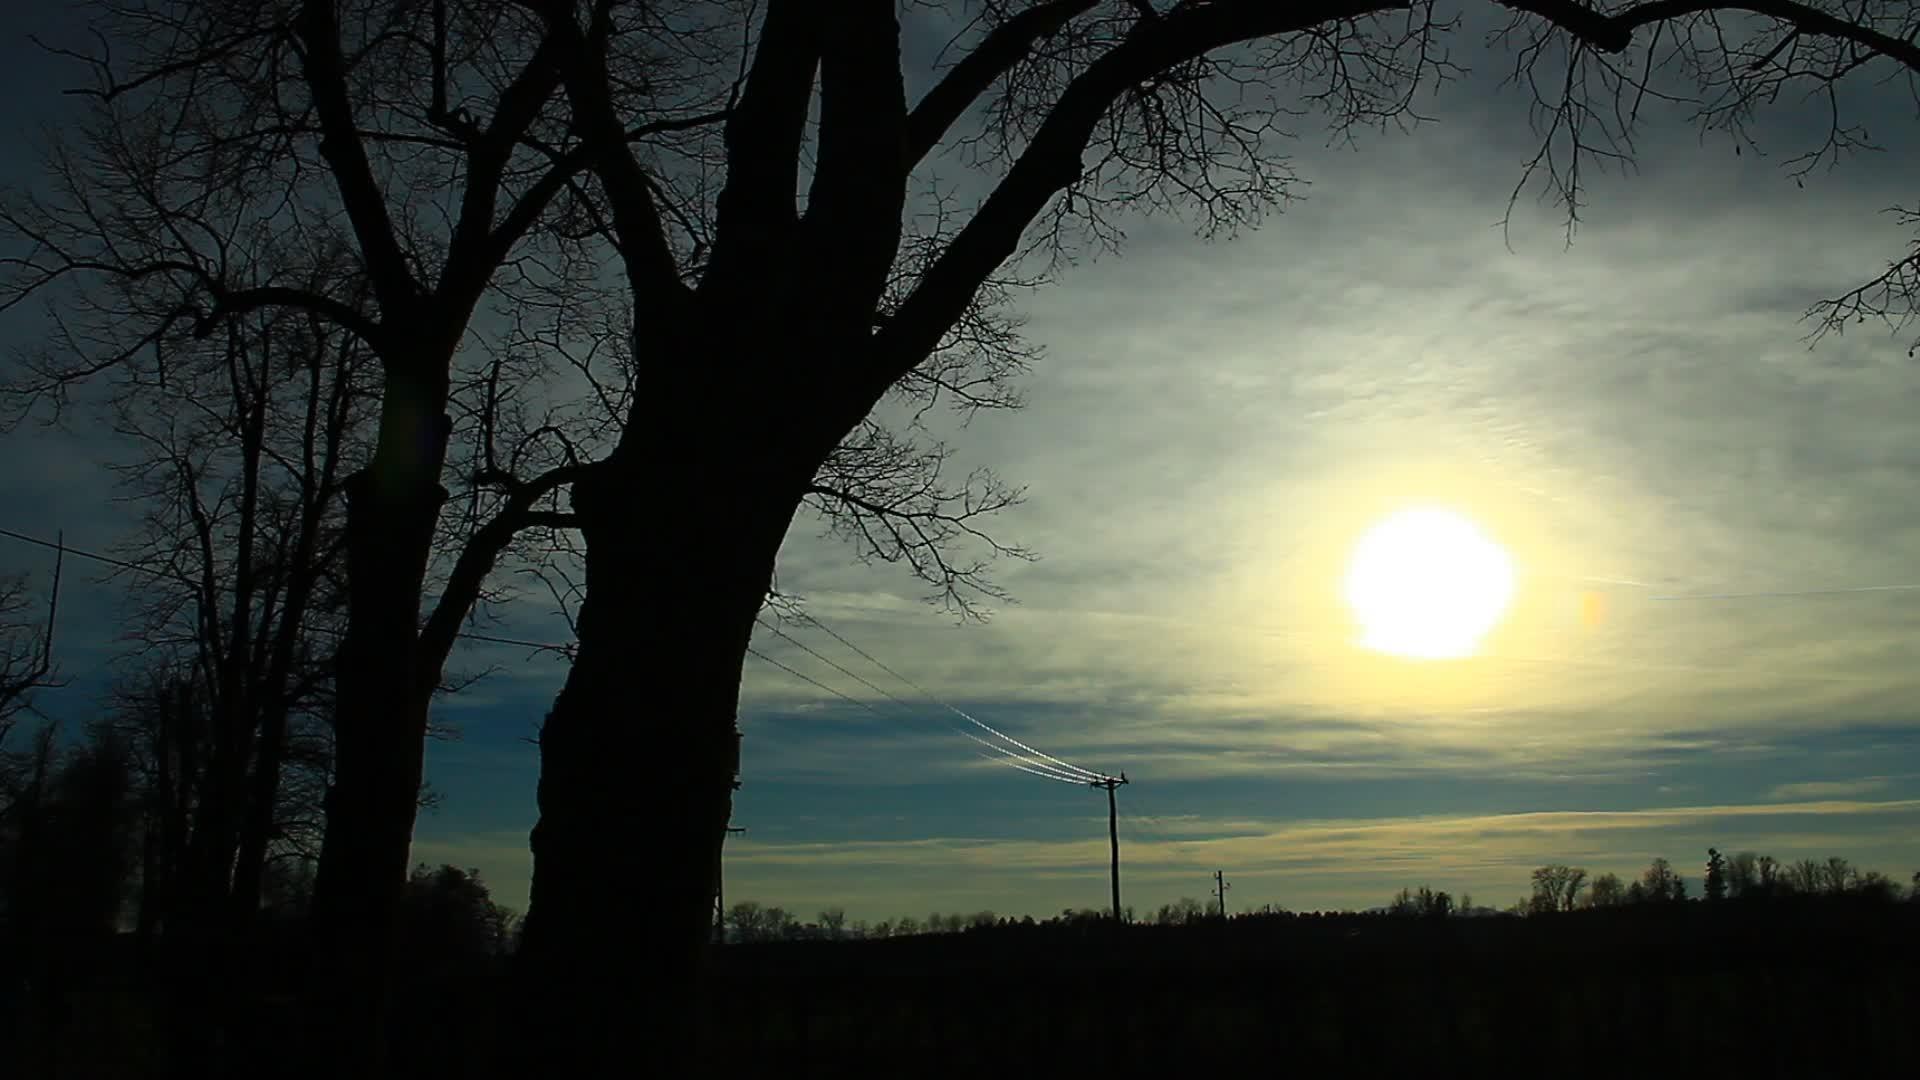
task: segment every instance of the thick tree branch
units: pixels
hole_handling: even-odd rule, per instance
[[[512,484],[504,506],[466,542],[420,637],[418,659],[429,678],[424,685],[437,685],[462,621],[480,595],[481,589],[501,553],[521,529],[542,525],[562,528],[572,525],[571,516],[535,509],[535,505],[560,487],[575,482],[593,469],[591,464],[556,467],[530,481]]]
[[[726,126],[727,179],[715,201],[717,241],[709,263],[707,279],[721,286],[736,276],[753,273],[786,242],[794,226],[799,157],[823,34],[838,34],[840,14],[827,14],[809,0],[770,0],[745,84]]]
[[[1237,41],[1287,33],[1404,7],[1390,0],[1321,0],[1285,5],[1233,1],[1180,9],[1148,24],[1144,21],[1068,86],[1005,178],[932,266],[886,327],[874,336],[869,364],[857,375],[862,412],[901,376],[928,356],[967,307],[980,284],[1017,249],[1022,234],[1051,198],[1080,176],[1083,153],[1098,124],[1115,101],[1130,88],[1164,70]]]
[[[477,298],[497,265],[544,210],[546,203],[562,185],[539,185],[523,197],[504,227],[495,229],[494,220],[502,175],[515,149],[559,87],[561,75],[557,60],[560,47],[551,34],[545,37],[511,84],[503,91],[491,122],[469,145],[466,177],[459,218],[449,243],[448,258],[440,292],[456,299]]]
[[[1622,52],[1629,46],[1633,33],[1641,27],[1709,12],[1742,11],[1778,19],[1792,25],[1800,34],[1817,34],[1851,42],[1894,59],[1920,72],[1920,41],[1899,39],[1798,0],[1651,0],[1610,16],[1595,10],[1584,0],[1495,0],[1504,7],[1544,17],[1594,47],[1611,52]]]
[[[891,0],[861,0],[843,5],[822,55],[818,151],[803,230],[809,249],[838,249],[840,256],[822,267],[825,273],[813,283],[811,310],[802,316],[828,319],[837,327],[862,332],[885,288],[900,246],[907,168],[904,153],[906,110],[899,55],[899,29]]]
[[[323,134],[319,147],[335,180],[343,206],[359,244],[376,297],[386,318],[407,315],[423,290],[413,276],[393,227],[392,219],[361,140],[347,89],[346,65],[341,49],[335,0],[304,0],[296,23],[304,48],[304,72]]]
[[[557,44],[563,82],[576,125],[583,134],[590,163],[606,191],[621,256],[635,295],[654,298],[665,308],[676,303],[688,292],[681,279],[679,268],[654,201],[647,172],[629,148],[630,137],[613,104],[605,52],[605,32],[596,32],[591,41],[573,18],[568,4],[548,4],[539,8],[548,26],[549,38]]]
[[[907,123],[907,161],[909,169],[925,158],[980,95],[1031,51],[1035,44],[1059,30],[1075,17],[1095,7],[1099,0],[1046,0],[1032,6],[998,26],[927,93],[913,109]]]
[[[279,307],[302,311],[317,315],[342,328],[378,351],[384,344],[385,332],[380,324],[346,304],[326,295],[301,289],[279,286],[267,286],[226,291],[210,280],[206,283],[213,292],[215,306],[196,324],[195,333],[204,337],[219,321],[262,309]]]

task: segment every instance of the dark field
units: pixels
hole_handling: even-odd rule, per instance
[[[1365,916],[1279,917],[1051,940],[1042,932],[1005,931],[853,946],[800,943],[729,948],[716,964],[715,1044],[725,1062],[805,1061],[822,1075],[850,1075],[865,1063],[923,1056],[936,1067],[1015,1068],[1026,1055],[1059,1056],[1106,1068],[1171,1070],[1244,1061],[1267,1069],[1391,1067],[1506,1075],[1577,1075],[1632,1066],[1640,1075],[1832,1076],[1872,1063],[1920,1062],[1920,978],[1914,966],[1920,909],[1720,911],[1689,903],[1674,911],[1590,912],[1534,919],[1407,920]]]
[[[701,1001],[708,1038],[702,1070],[717,1075],[846,1076],[995,1071],[1019,1077],[1053,1062],[1134,1074],[1233,1065],[1275,1072],[1409,1070],[1446,1075],[1838,1076],[1920,1062],[1919,905],[1823,903],[1689,904],[1527,918],[1414,919],[1356,915],[1246,917],[1179,927],[1013,926],[876,942],[797,942],[717,948]],[[9,1077],[169,1076],[163,1021],[167,994],[140,985],[127,950],[116,947],[62,991],[63,1007],[11,999],[17,1037],[4,1057]],[[392,1015],[392,1076],[507,1076],[514,1020],[501,971],[426,974],[417,969],[400,985]],[[245,984],[265,988],[237,996],[213,1072],[251,1077],[296,1072],[303,1034],[293,978],[264,945]],[[651,1075],[658,1064],[636,1045],[634,1075]]]

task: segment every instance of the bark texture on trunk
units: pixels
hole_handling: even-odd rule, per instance
[[[334,774],[325,799],[326,829],[316,875],[312,916],[318,1027],[310,1049],[314,1074],[363,1077],[379,1074],[383,1059],[383,1025],[397,906],[404,886],[423,767],[424,741],[432,685],[423,685],[416,649],[422,588],[434,527],[447,491],[437,483],[447,435],[444,420],[428,420],[433,413],[397,417],[391,396],[382,417],[381,446],[371,467],[346,481],[348,628],[337,655]]]
[[[575,487],[574,502],[587,546],[587,593],[578,616],[578,655],[540,735],[539,820],[532,833],[534,872],[519,972],[524,1068],[576,1076],[616,1067],[640,1044],[650,1059],[676,1060],[698,1031],[697,984],[708,939],[720,849],[730,814],[739,753],[735,727],[741,664],[796,497],[711,483],[694,511],[668,520],[640,517],[632,500],[634,478],[612,473]]]

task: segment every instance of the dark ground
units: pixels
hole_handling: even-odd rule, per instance
[[[794,942],[717,948],[703,997],[709,1058],[694,1072],[661,1067],[636,1045],[633,1075],[800,1076],[1027,1075],[1059,1063],[1113,1074],[1187,1074],[1212,1067],[1279,1073],[1358,1075],[1414,1070],[1430,1075],[1798,1077],[1912,1073],[1920,1056],[1920,905],[1826,902],[1671,904],[1543,917],[1424,920],[1355,915],[1246,917],[1182,927],[1014,926],[877,942]],[[24,1078],[164,1076],[163,990],[140,985],[126,940],[97,956],[75,958],[55,1004],[0,995],[14,1036],[0,1053],[0,1075]],[[502,974],[416,974],[401,987],[393,1015],[393,1077],[495,1076],[511,1024]],[[295,979],[265,944],[221,1054],[235,1075],[280,1076],[300,1043]]]

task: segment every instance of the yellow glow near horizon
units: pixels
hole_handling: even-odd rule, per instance
[[[1503,616],[1514,593],[1514,570],[1507,552],[1467,517],[1445,508],[1425,506],[1400,510],[1372,526],[1354,546],[1345,581],[1345,598],[1362,630],[1360,644],[1372,650],[1414,659],[1446,659],[1470,656]]]

